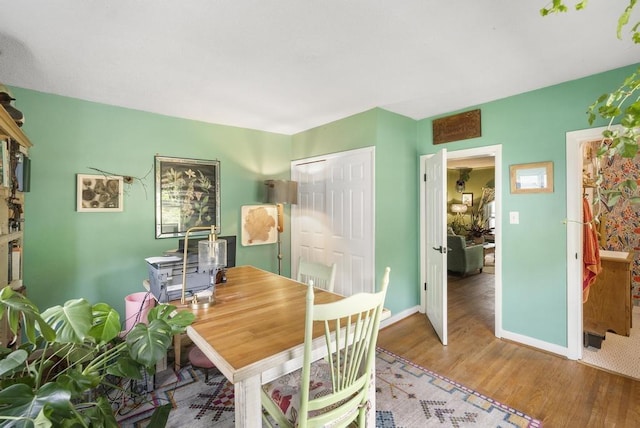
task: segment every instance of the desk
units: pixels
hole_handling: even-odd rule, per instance
[[[303,353],[306,286],[290,279],[249,266],[240,266],[227,270],[227,284],[218,284],[216,294],[216,304],[206,309],[192,310],[197,319],[187,329],[188,336],[199,347],[234,386],[236,427],[262,427],[260,391],[261,384],[301,367]],[[315,290],[315,303],[327,303],[340,300],[341,296],[321,290]],[[314,335],[314,347],[318,358],[322,357],[324,342],[320,328]]]

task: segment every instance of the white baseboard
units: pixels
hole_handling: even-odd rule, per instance
[[[569,359],[569,354],[568,347],[565,347],[530,337],[504,330],[498,332],[498,338],[502,338],[511,341],[565,357]],[[389,326],[420,311],[420,306],[417,305],[385,319],[381,321],[380,328],[388,327]]]
[[[537,339],[504,330],[502,330],[502,338],[525,345],[565,357],[569,359],[569,352],[568,347],[565,347]]]
[[[383,328],[393,324],[401,320],[410,316],[419,311],[419,306],[414,306],[416,307],[409,308],[397,314],[391,316],[381,321],[380,328]]]

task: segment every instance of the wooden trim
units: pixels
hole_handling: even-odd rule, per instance
[[[16,141],[21,145],[28,148],[33,146],[29,139],[17,125],[15,122],[4,108],[5,107],[0,106],[0,138],[5,135]]]

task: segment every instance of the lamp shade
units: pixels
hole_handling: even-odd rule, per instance
[[[267,203],[278,204],[297,204],[297,182],[286,180],[266,180],[265,184],[267,188]]]
[[[451,212],[456,214],[458,213],[463,214],[467,212],[468,206],[464,204],[452,204],[451,207]]]

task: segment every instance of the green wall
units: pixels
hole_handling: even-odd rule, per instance
[[[631,66],[464,109],[480,108],[482,115],[482,137],[434,146],[432,142],[432,122],[435,117],[418,121],[418,153],[423,154],[433,153],[443,147],[450,151],[498,144],[502,145],[503,209],[502,237],[503,257],[503,329],[515,333],[562,346],[567,346],[567,294],[566,229],[563,222],[566,217],[566,132],[591,127],[586,120],[586,108],[603,93],[614,90],[638,66]],[[541,161],[554,161],[554,192],[547,194],[511,194],[509,187],[509,165]],[[521,224],[513,225],[508,222],[509,211],[519,211]],[[437,116],[441,117],[457,112],[451,112]],[[605,123],[595,123],[594,127]]]
[[[152,174],[126,190],[124,213],[76,213],[75,208],[75,173],[91,173],[90,166],[119,174],[143,177],[152,167],[154,154],[191,158],[220,159],[222,175],[222,233],[239,235],[241,205],[261,203],[263,179],[289,177],[291,160],[371,146],[376,147],[376,266],[378,279],[387,264],[392,270],[387,306],[396,313],[419,305],[419,157],[445,147],[450,151],[497,144],[502,145],[503,219],[507,219],[509,211],[520,211],[520,225],[503,224],[503,329],[564,347],[567,341],[566,227],[565,132],[588,127],[584,110],[600,94],[614,89],[636,67],[628,67],[464,109],[480,108],[482,112],[482,137],[438,146],[432,145],[432,118],[417,121],[377,108],[291,136],[191,121],[98,104],[15,88],[16,104],[26,115],[25,131],[35,145],[32,151],[32,191],[26,195],[25,280],[29,294],[41,308],[80,296],[108,302],[122,311],[124,296],[141,289],[141,282],[147,275],[144,258],[177,246],[177,239],[154,239],[154,188]],[[510,195],[508,183],[508,168],[511,164],[551,160],[554,164],[555,186],[552,194]],[[273,271],[277,270],[275,244],[244,248],[238,245],[238,264],[251,264]],[[289,234],[284,232],[284,275],[289,273]]]
[[[277,272],[276,245],[245,247],[240,246],[240,209],[243,205],[263,202],[263,180],[267,178],[289,178],[290,136],[179,119],[15,88],[16,106],[24,112],[26,119],[24,130],[34,144],[30,154],[32,161],[31,192],[26,194],[24,269],[24,281],[28,288],[29,297],[41,308],[82,296],[93,302],[104,301],[112,305],[123,314],[125,295],[142,290],[142,280],[148,277],[145,257],[161,255],[164,250],[177,248],[177,239],[155,239],[154,177],[153,170],[154,155],[221,160],[221,229],[223,235],[238,235],[237,263],[253,265]],[[94,173],[90,167],[114,173],[145,178],[125,188],[123,213],[76,213],[76,173]],[[284,234],[285,252],[288,258],[288,234]]]
[[[416,198],[418,190],[418,165],[416,147],[416,121],[381,109],[373,109],[368,111],[294,135],[292,141],[294,159],[298,159],[359,148],[375,146],[375,231],[376,235],[375,250],[376,283],[378,283],[386,266],[391,267],[390,284],[385,304],[394,314],[416,305],[419,300],[419,274],[418,261],[419,246],[417,228],[418,216]]]

